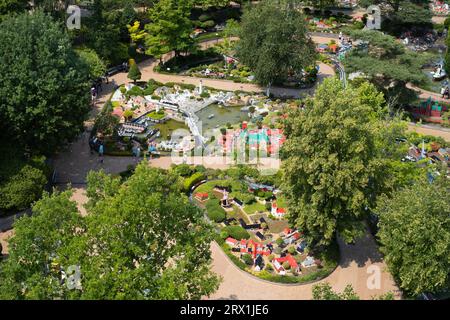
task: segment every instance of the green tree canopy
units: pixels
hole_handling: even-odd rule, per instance
[[[72,139],[83,130],[83,122],[89,110],[89,83],[87,77],[87,67],[78,57],[72,48],[68,35],[62,30],[60,25],[52,21],[51,17],[36,11],[33,15],[26,13],[3,21],[0,25],[2,32],[0,39],[0,103],[0,121],[5,128],[3,134],[34,152],[52,152],[58,146]]]
[[[334,291],[329,283],[325,282],[320,284],[314,285],[312,291],[313,296],[313,300],[360,300],[359,296],[355,293],[353,288],[350,284],[346,286],[342,293],[338,293]]]
[[[132,63],[129,70],[128,77],[130,79],[134,81],[132,82],[136,82],[138,80],[140,80],[142,75],[137,64],[138,63]]]
[[[88,195],[96,194],[91,198],[87,207],[89,214],[85,217],[79,216],[75,203],[70,200],[70,192],[58,193],[45,197],[33,207],[34,216],[22,218],[15,223],[15,235],[11,241],[10,257],[1,264],[0,281],[0,297],[7,299],[197,299],[216,291],[219,278],[210,271],[210,243],[212,239],[212,229],[204,220],[202,211],[190,203],[188,198],[181,193],[179,177],[162,170],[151,168],[146,164],[137,165],[134,175],[121,185],[118,180],[101,173],[91,173],[88,178]],[[79,266],[81,288],[70,289],[62,278],[62,271],[67,271],[69,266]]]
[[[376,211],[380,216],[378,236],[382,245],[380,250],[385,254],[385,259],[390,271],[396,279],[401,288],[411,295],[417,295],[423,292],[433,292],[443,289],[449,289],[450,282],[450,199],[448,195],[450,191],[450,181],[443,172],[433,183],[429,183],[425,178],[393,194],[391,198],[381,197]]]
[[[21,12],[25,10],[28,6],[29,1],[27,0],[3,0],[1,1],[0,2],[0,16],[12,13]],[[1,16],[0,19],[1,21]]]
[[[302,69],[315,63],[315,52],[313,43],[307,36],[307,30],[305,18],[298,10],[294,10],[273,0],[268,0],[259,3],[254,6],[247,6],[242,17],[241,28],[239,34],[240,40],[237,45],[237,55],[241,62],[251,68],[255,73],[257,81],[263,85],[269,85],[273,83],[283,83],[289,76],[299,73]]]
[[[89,76],[91,80],[94,80],[104,75],[106,71],[106,66],[104,62],[103,61],[94,50],[85,48],[87,49],[81,49],[77,50],[77,52],[80,57],[85,63],[89,68]]]
[[[405,88],[406,83],[420,84],[427,80],[426,76],[421,69],[423,65],[431,60],[433,56],[426,54],[419,54],[407,49],[393,37],[382,33],[378,31],[360,30],[356,30],[350,33],[352,38],[365,42],[360,47],[353,50],[345,57],[344,63],[347,73],[357,72],[361,72],[383,92],[389,106],[392,107],[399,104],[405,104],[415,98],[414,94]]]
[[[335,292],[332,288],[330,284],[326,282],[320,283],[313,286],[312,292],[314,300],[360,300],[360,297],[356,294],[352,285],[351,284],[347,285],[341,293]],[[371,300],[393,300],[395,295],[391,292],[388,292],[379,296],[373,296]]]
[[[163,54],[173,50],[177,56],[181,52],[189,52],[195,48],[195,41],[190,36],[192,29],[192,21],[189,19],[192,6],[192,0],[183,1],[173,0],[161,0],[153,6],[149,11],[151,22],[144,27],[147,32],[145,43],[147,47],[146,53],[160,59]]]
[[[375,179],[382,165],[377,161],[376,138],[372,126],[376,112],[380,109],[381,100],[369,99],[358,89],[350,86],[345,90],[338,79],[327,79],[318,88],[314,98],[308,100],[306,109],[293,111],[287,119],[285,131],[288,138],[282,149],[283,186],[288,202],[290,220],[312,240],[320,244],[330,244],[338,231],[347,241],[351,241],[362,231],[360,222],[373,204],[377,186]]]

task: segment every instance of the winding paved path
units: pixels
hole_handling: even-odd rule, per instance
[[[91,170],[103,169],[109,173],[117,173],[126,169],[129,164],[135,164],[136,160],[128,157],[106,157],[103,164],[98,163],[98,157],[90,154],[87,141],[92,125],[92,120],[112,93],[114,85],[119,85],[128,82],[126,73],[120,73],[110,78],[112,83],[104,86],[99,99],[92,110],[90,120],[86,122],[86,130],[77,141],[70,145],[67,150],[56,156],[55,165],[57,172],[57,183],[64,187],[67,183],[71,183],[74,190],[73,200],[77,202],[81,214],[87,214],[82,205],[86,202],[85,187],[86,174]],[[398,293],[397,289],[383,262],[372,237],[368,235],[353,245],[340,244],[341,250],[341,260],[338,267],[330,276],[323,280],[329,282],[335,290],[342,291],[347,284],[352,284],[356,292],[364,299],[390,291]],[[223,281],[218,291],[209,298],[214,299],[310,299],[312,284],[298,285],[285,285],[265,282],[242,271],[236,267],[216,244],[212,242],[213,271],[222,276]],[[154,79],[161,82],[182,82],[194,84],[198,84],[200,79],[173,75],[164,75],[153,72],[156,61],[149,60],[139,64],[143,80]],[[230,81],[203,79],[204,85],[224,90],[264,91],[264,89],[252,84],[238,84]],[[367,285],[368,269],[371,265],[378,267],[380,278],[380,286],[376,289],[369,289]],[[150,160],[150,165],[157,167],[168,168],[172,162],[166,158]],[[320,67],[324,77],[333,75],[334,71],[331,67],[324,65]],[[4,252],[7,252],[5,238],[12,234],[12,230],[0,234],[0,240],[4,246]],[[331,37],[312,36],[314,41],[327,44]],[[280,89],[275,93],[283,95],[292,95],[292,89]],[[430,129],[432,134],[441,131],[434,129]],[[208,42],[202,45],[207,46]]]

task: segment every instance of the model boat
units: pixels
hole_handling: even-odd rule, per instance
[[[433,74],[433,76],[432,74],[434,80],[437,81],[444,79],[447,75],[445,71],[442,67],[443,66],[439,66]]]

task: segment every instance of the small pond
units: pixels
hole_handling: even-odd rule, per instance
[[[241,111],[242,106],[225,107],[214,104],[207,107],[196,113],[202,123],[203,131],[216,128],[225,126],[228,123],[234,124],[239,123],[243,121],[249,121],[248,112]],[[213,115],[213,117],[210,116]]]
[[[427,84],[422,88],[433,92],[440,93],[441,87],[447,85],[449,81],[448,78],[444,78],[443,80],[437,81],[434,80],[432,74],[434,72],[434,68],[427,68],[423,69],[423,71],[426,75],[428,79]]]

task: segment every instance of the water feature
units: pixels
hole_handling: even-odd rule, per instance
[[[426,75],[428,79],[426,86],[423,88],[425,89],[433,92],[440,93],[441,88],[449,83],[449,82],[447,77],[441,80],[437,81],[433,79],[434,68],[425,68],[427,69],[423,69],[423,71]]]
[[[243,121],[248,121],[249,119],[247,112],[241,111],[242,106],[223,107],[216,104],[213,104],[209,106],[196,113],[199,119],[202,123],[203,131],[216,128],[225,126],[228,123],[234,124],[239,123]],[[212,118],[211,115],[215,115]]]

